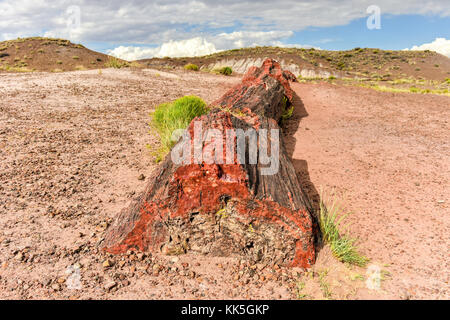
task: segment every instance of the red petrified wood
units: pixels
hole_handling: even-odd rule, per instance
[[[219,256],[239,256],[256,261],[293,266],[309,267],[315,262],[315,225],[309,201],[299,182],[292,164],[280,140],[279,147],[272,143],[276,138],[279,120],[292,98],[292,91],[277,61],[267,59],[261,68],[251,68],[245,76],[241,84],[232,89],[212,105],[218,106],[207,115],[194,119],[187,131],[174,148],[174,152],[183,153],[183,164],[173,160],[170,153],[157,170],[143,193],[118,215],[108,230],[103,249],[112,253],[120,253],[131,249],[176,255],[188,252]],[[243,139],[246,157],[244,162],[234,152],[229,156],[229,141],[236,142],[236,136],[227,141],[227,134],[231,129],[247,131],[266,129],[269,134],[265,140],[260,135],[258,140]],[[257,162],[249,163],[252,146],[260,147],[264,144],[269,145],[270,155],[278,155],[276,171],[263,173],[269,164],[262,164],[260,153]],[[194,136],[200,123],[200,142],[201,161],[195,160],[195,138],[186,139]],[[210,129],[214,129],[216,135],[209,136]]]

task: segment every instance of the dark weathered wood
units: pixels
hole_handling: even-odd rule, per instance
[[[109,229],[104,244],[105,250],[112,253],[124,252],[130,249],[146,251],[160,251],[166,254],[181,254],[188,251],[221,256],[238,255],[257,261],[287,265],[308,267],[312,265],[315,259],[314,232],[315,226],[309,201],[298,180],[293,166],[286,153],[280,136],[279,168],[273,175],[264,175],[264,165],[259,161],[255,164],[248,164],[249,151],[252,142],[245,140],[246,163],[239,163],[237,157],[233,157],[229,163],[211,163],[207,161],[197,164],[192,160],[190,164],[175,164],[169,154],[156,171],[144,192],[119,214]],[[292,97],[289,85],[278,63],[268,59],[261,68],[252,68],[244,78],[242,84],[232,89],[213,105],[221,107],[193,121],[187,130],[192,138],[196,121],[201,121],[203,133],[214,127],[225,138],[228,129],[257,130],[266,129],[270,133],[272,129],[279,129],[277,122]],[[217,148],[214,140],[202,141],[203,152],[212,159]],[[224,138],[219,144],[226,151],[226,142]],[[175,148],[184,143],[181,139]],[[268,140],[277,138],[271,135]]]

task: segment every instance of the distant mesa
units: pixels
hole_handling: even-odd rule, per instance
[[[299,48],[257,47],[228,50],[200,57],[169,58],[171,57],[146,59],[130,62],[88,49],[82,45],[72,43],[68,40],[34,37],[0,42],[0,72],[28,72],[39,71],[54,72],[84,70],[104,68],[121,68],[125,67],[163,69],[182,69],[187,65],[197,65],[200,71],[218,73],[214,70],[219,70],[227,67],[231,69],[233,75],[243,75],[250,67],[259,66],[268,58],[279,61],[283,70],[289,71],[293,76],[308,79],[355,79],[363,81],[422,80],[437,81],[442,82],[450,77],[450,58],[429,50],[421,51],[401,51],[383,50],[375,48],[356,48],[344,51],[335,51]]]

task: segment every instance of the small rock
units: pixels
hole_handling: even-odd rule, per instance
[[[140,261],[144,260],[145,256],[143,253],[138,253],[136,256],[139,261]]]
[[[54,283],[51,287],[54,291],[60,291],[61,289],[60,285],[58,283]]]
[[[110,268],[112,265],[113,264],[112,261],[111,261],[108,259],[104,261],[102,265],[103,265],[104,268]]]
[[[145,176],[142,174],[140,174],[138,178],[139,181],[141,181],[145,180]]]
[[[105,290],[109,291],[117,285],[117,283],[113,281],[109,281],[111,282],[107,282],[105,285]]]

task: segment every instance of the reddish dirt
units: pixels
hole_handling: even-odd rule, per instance
[[[383,284],[384,290],[388,297],[403,298],[450,298],[450,262],[448,251],[450,246],[449,173],[450,156],[449,141],[450,97],[430,95],[380,93],[369,89],[336,86],[324,83],[315,85],[293,83],[292,87],[297,95],[297,106],[290,130],[296,130],[291,141],[293,160],[302,176],[309,176],[317,191],[334,189],[346,195],[346,204],[354,214],[349,217],[352,235],[359,237],[362,252],[373,260],[371,264],[377,265],[391,274]]]
[[[311,181],[309,191],[317,196],[321,186],[328,190],[334,188],[346,194],[347,206],[355,213],[350,216],[352,235],[359,237],[362,253],[371,258],[371,264],[381,267],[383,278],[380,290],[370,290],[365,286],[366,269],[347,266],[336,261],[326,247],[319,252],[316,265],[310,270],[246,264],[233,258],[213,258],[190,254],[174,257],[134,254],[110,256],[99,251],[107,225],[121,208],[127,206],[133,196],[144,189],[146,179],[156,166],[145,144],[156,145],[156,140],[148,130],[149,111],[157,104],[189,94],[199,95],[208,102],[214,101],[233,85],[239,82],[240,78],[182,71],[169,72],[157,71],[104,70],[64,73],[0,74],[0,299],[181,299],[198,298],[223,299],[250,298],[255,299],[338,298],[355,299],[378,298],[415,299],[450,299],[448,249],[450,245],[449,184],[449,96],[383,93],[362,88],[337,86],[330,84],[293,84],[295,115],[288,121],[285,138],[300,176]],[[67,287],[73,268],[81,270],[81,290]]]

